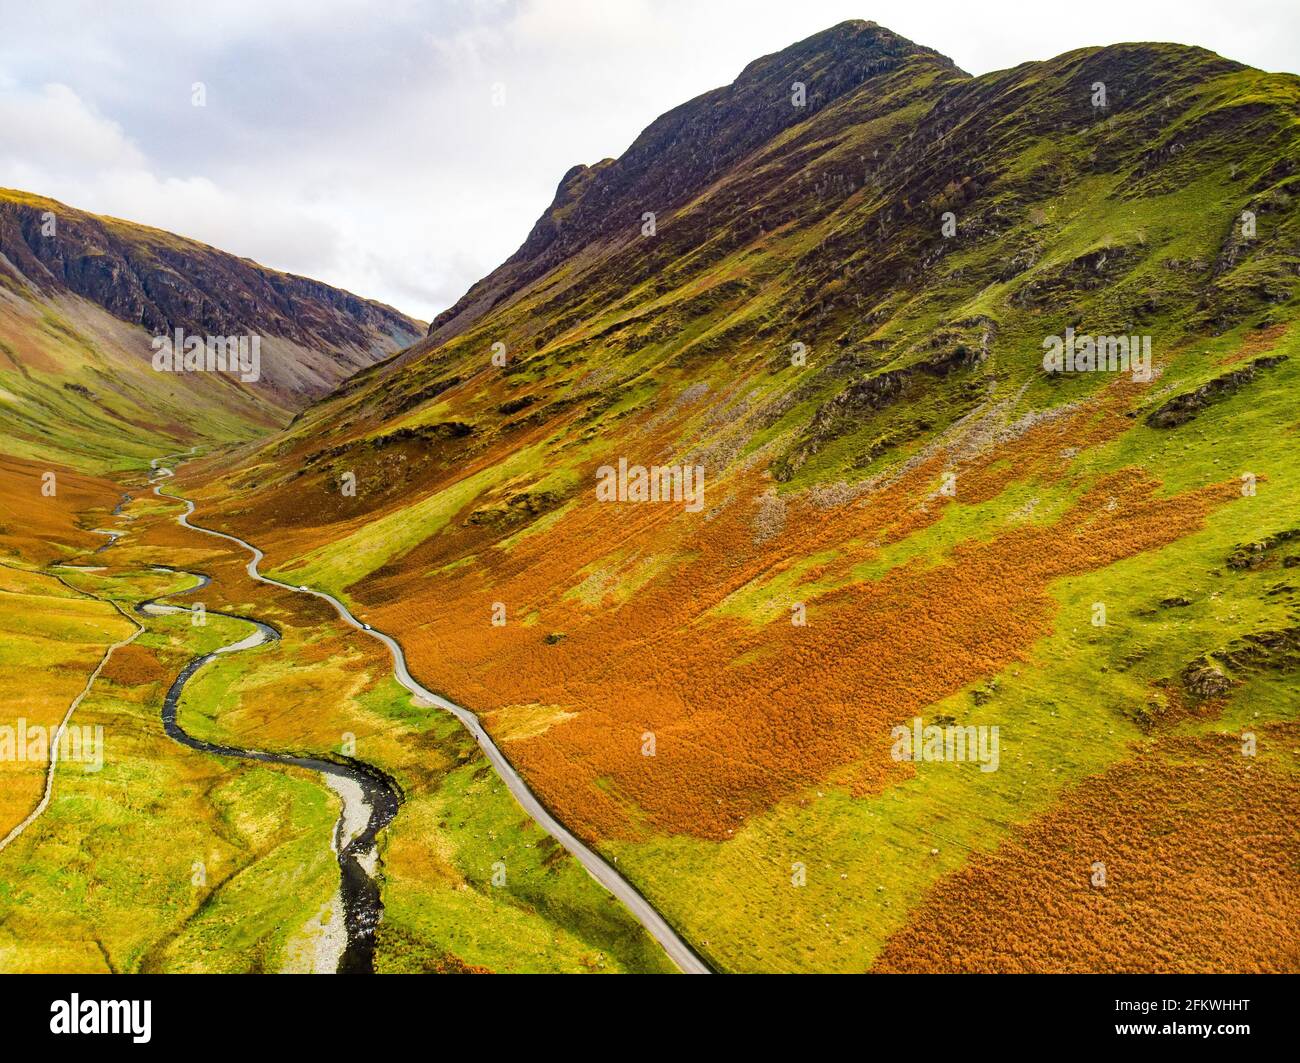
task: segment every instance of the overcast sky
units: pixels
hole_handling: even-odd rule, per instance
[[[427,320],[517,248],[570,166],[620,154],[643,127],[668,108],[734,78],[746,63],[847,18],[868,18],[946,54],[976,75],[1083,46],[1130,40],[1164,40],[1198,44],[1264,69],[1300,72],[1300,6],[1292,0],[1143,3],[1139,0],[1086,0],[1073,4],[914,0],[214,0],[208,3],[0,0],[0,185],[48,195],[80,208],[152,224],[285,270],[317,277]],[[194,83],[204,83],[206,106],[192,105]]]

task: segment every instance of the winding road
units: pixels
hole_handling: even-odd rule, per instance
[[[328,602],[347,625],[384,643],[391,655],[395,679],[409,692],[452,714],[473,736],[495,770],[525,812],[583,865],[590,875],[620,900],[684,973],[709,973],[709,968],[654,907],[610,863],[578,839],[551,814],[521,778],[472,712],[425,688],[410,675],[403,648],[395,638],[358,620],[341,601],[325,591],[289,584],[261,574],[257,569],[265,554],[243,538],[190,523],[189,517],[195,513],[194,502],[182,496],[163,491],[161,483],[154,483],[154,494],[185,504],[185,511],[175,519],[186,528],[234,543],[252,554],[245,570],[252,579],[293,592],[310,595]],[[308,758],[286,758],[285,762],[314,767],[317,771],[340,772],[340,765]],[[246,756],[250,759],[269,759],[279,755],[237,751],[225,755]],[[191,661],[186,670],[191,676],[211,655]],[[188,676],[185,671],[172,688],[178,694]],[[204,743],[194,747],[220,753],[226,750]],[[156,466],[158,479],[172,475],[171,470]],[[365,829],[372,845],[376,832]]]

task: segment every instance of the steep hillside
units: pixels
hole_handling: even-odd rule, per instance
[[[189,474],[205,518],[256,540],[285,578],[344,594],[368,621],[399,636],[420,679],[477,711],[546,803],[610,856],[719,969],[942,969],[944,912],[967,910],[964,969],[1295,969],[1299,864],[1277,818],[1297,815],[1296,539],[1300,130],[1300,78],[1257,71],[1200,49],[1153,43],[1090,48],[978,77],[869,23],[845,23],[749,66],[735,82],[660,118],[622,159],[571,170],[525,244],[398,358],[362,372],[276,437],[215,458]],[[1000,754],[982,764],[899,758],[895,728],[924,724],[999,729]],[[609,490],[609,468],[670,467],[702,488],[660,503]],[[1048,372],[1044,355],[1077,337],[1116,362]],[[1134,810],[1108,831],[1113,806]]]
[[[247,439],[282,425],[304,404],[325,394],[346,377],[407,345],[424,327],[392,309],[311,280],[276,272],[170,233],[77,211],[55,201],[0,189],[0,398],[6,417],[0,448],[10,455],[65,461],[94,470],[136,466],[179,444]],[[154,337],[175,337],[178,331],[189,337],[258,337],[260,359],[256,373],[160,372],[154,367]]]

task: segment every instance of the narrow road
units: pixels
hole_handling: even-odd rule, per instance
[[[383,643],[391,654],[396,679],[408,691],[451,713],[471,732],[496,772],[525,811],[537,824],[576,858],[590,874],[624,904],[684,973],[709,973],[709,968],[640,892],[602,857],[579,840],[550,813],[518,774],[472,712],[427,689],[413,678],[408,669],[404,650],[395,638],[358,620],[342,602],[327,592],[289,584],[260,574],[258,566],[264,555],[261,550],[239,537],[193,524],[188,519],[195,511],[194,503],[182,496],[162,491],[162,484],[155,484],[154,493],[184,503],[187,509],[176,518],[182,526],[234,543],[253,555],[246,567],[247,574],[255,580],[291,591],[310,595],[329,602],[344,622]]]
[[[144,628],[127,615],[116,603],[109,601],[112,606],[136,627],[131,635],[107,647],[100,660],[88,678],[81,692],[74,698],[49,743],[49,760],[42,797],[32,812],[0,841],[0,852],[19,837],[47,808],[51,799],[58,762],[60,744],[75,711],[91,690],[94,683],[115,651],[132,642],[143,632]],[[73,590],[78,590],[59,577],[59,581]]]

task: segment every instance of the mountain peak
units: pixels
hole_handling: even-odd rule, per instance
[[[733,84],[737,85],[753,77],[767,76],[774,71],[788,71],[792,73],[811,73],[807,66],[809,61],[821,58],[836,64],[888,56],[898,58],[910,55],[924,55],[940,60],[954,69],[958,69],[951,59],[934,50],[916,43],[872,21],[854,19],[841,22],[771,54],[755,59],[746,66]]]
[[[950,59],[872,22],[853,20],[838,24],[748,64],[731,84],[711,90],[665,113],[644,130],[620,158],[571,168],[560,182],[556,197],[517,252],[502,266],[434,320],[428,334],[441,341],[465,329],[503,299],[587,245],[637,231],[647,211],[662,219],[765,143],[868,83],[911,64],[968,78]]]

